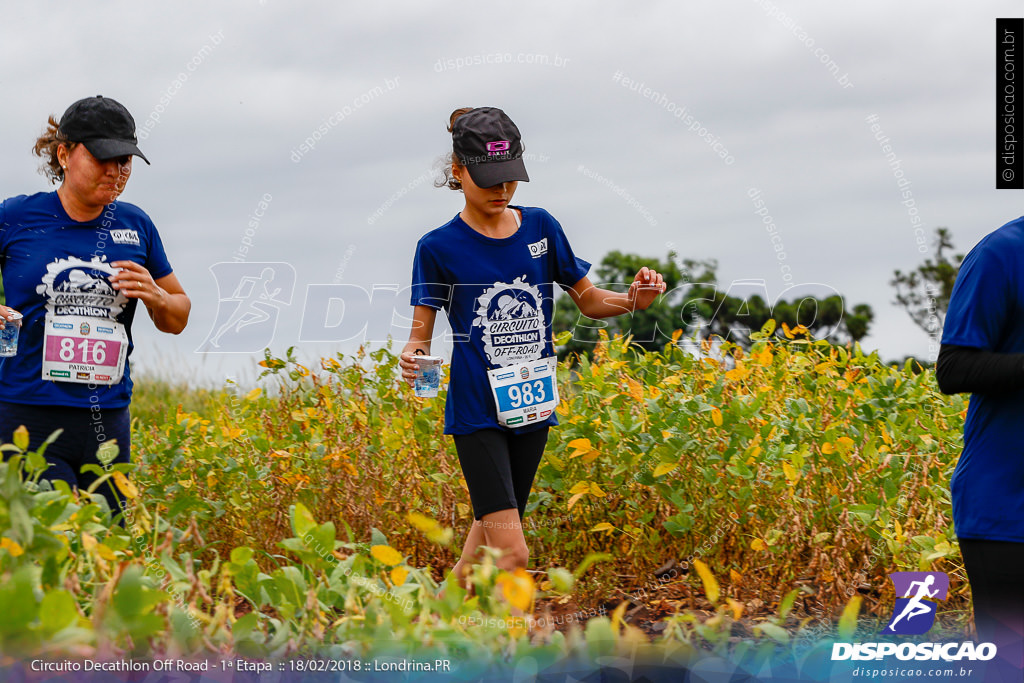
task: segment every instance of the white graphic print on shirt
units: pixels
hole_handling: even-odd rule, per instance
[[[47,272],[36,289],[37,293],[45,297],[47,314],[59,316],[69,315],[113,319],[121,313],[129,299],[113,288],[108,278],[117,271],[96,255],[90,262],[72,256],[47,264]]]
[[[510,283],[496,283],[485,291],[477,300],[477,317],[473,324],[483,328],[484,351],[490,362],[501,367],[541,358],[544,348],[544,333],[546,328],[542,306],[542,298],[539,288],[523,281],[527,277],[523,275]]]

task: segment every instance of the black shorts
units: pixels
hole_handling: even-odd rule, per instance
[[[502,510],[517,509],[522,520],[534,478],[545,448],[549,427],[545,427],[520,435],[507,430],[491,429],[482,430],[466,435],[453,435],[460,463],[469,491],[475,519],[479,520],[485,515]]]
[[[5,403],[0,402],[0,443],[13,443],[13,432],[22,424],[29,432],[29,450],[34,451],[57,429],[64,430],[55,442],[47,446],[44,456],[50,465],[41,478],[51,480],[62,480],[84,492],[99,476],[93,473],[81,473],[81,467],[87,464],[102,465],[97,458],[99,445],[116,438],[119,452],[113,463],[125,463],[130,461],[131,439],[131,421],[128,407],[95,409],[58,406],[41,406]],[[96,491],[105,497],[114,516],[120,513],[124,497],[107,479]]]

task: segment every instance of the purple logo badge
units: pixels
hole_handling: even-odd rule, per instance
[[[507,154],[510,148],[510,141],[506,140],[495,141],[486,143],[486,148],[488,152],[489,156]]]
[[[889,575],[894,585],[897,598],[894,606],[892,618],[881,634],[919,635],[926,633],[934,624],[937,608],[937,601],[946,599],[948,594],[949,579],[947,574],[940,572],[896,572]]]

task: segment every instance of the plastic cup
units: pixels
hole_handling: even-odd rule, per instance
[[[22,314],[18,313],[13,313],[13,319],[3,319],[4,326],[0,330],[0,357],[12,357],[16,355],[19,335],[22,324]]]
[[[423,398],[437,397],[440,386],[442,358],[437,356],[417,355],[413,358],[417,365],[417,373],[414,383],[415,396]]]

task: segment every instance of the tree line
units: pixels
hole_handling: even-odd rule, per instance
[[[681,329],[685,337],[700,340],[719,337],[749,349],[751,332],[759,331],[768,320],[776,320],[776,335],[804,334],[814,338],[826,338],[837,344],[852,344],[866,337],[876,314],[868,303],[849,304],[849,299],[837,292],[805,291],[769,302],[764,281],[748,281],[724,285],[717,280],[717,260],[680,259],[676,252],[670,250],[665,261],[614,250],[604,257],[596,269],[597,280],[602,286],[625,289],[637,271],[646,264],[664,275],[666,293],[647,309],[605,320],[595,320],[582,316],[567,297],[561,297],[556,303],[553,325],[556,334],[572,332],[571,340],[560,349],[559,356],[589,355],[603,330],[609,335],[631,336],[633,344],[646,350],[659,349],[672,340],[674,331]],[[894,303],[904,309],[916,325],[931,336],[940,333],[954,282],[963,258],[962,254],[953,255],[952,236],[948,228],[940,227],[935,230],[933,255],[908,273],[897,269],[889,283],[895,290]]]

